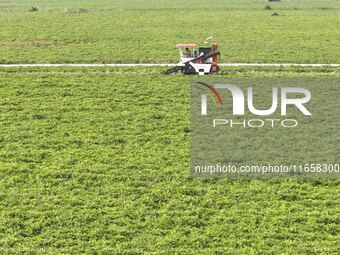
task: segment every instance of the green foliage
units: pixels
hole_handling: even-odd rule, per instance
[[[72,14],[81,13],[87,13],[89,10],[85,8],[79,8],[77,9],[65,9],[65,12],[68,13]]]
[[[272,10],[271,6],[270,5],[266,5],[264,9],[267,10]]]
[[[269,4],[280,15],[276,17],[265,11],[263,1],[243,0],[221,1],[196,0],[184,1],[179,0],[169,1],[124,1],[34,1],[39,7],[39,12],[34,14],[27,12],[27,8],[20,7],[23,3],[15,2],[10,9],[6,4],[0,4],[0,10],[4,10],[0,16],[0,24],[7,24],[0,29],[0,63],[62,63],[69,62],[92,63],[100,62],[109,63],[149,63],[176,62],[180,59],[175,44],[188,42],[201,43],[212,34],[220,46],[223,62],[278,62],[307,63],[340,62],[339,49],[340,33],[338,28],[340,1],[325,0],[287,1]],[[56,40],[61,43],[57,45],[48,44],[41,46],[40,42]],[[30,41],[37,41],[40,46],[32,45]],[[327,11],[321,8],[332,8]]]
[[[212,180],[194,179],[189,176],[189,85],[191,77],[179,75],[164,76],[160,74],[165,68],[0,68],[0,254],[269,254],[337,254],[338,239],[339,180],[330,179],[314,180],[292,179],[248,180],[216,179]],[[178,62],[178,53],[174,46],[180,42],[200,42],[212,33],[220,45],[224,61],[237,62],[339,62],[339,8],[339,0],[284,1],[270,4],[282,15],[273,17],[263,9],[263,1],[239,0],[207,0],[77,1],[56,1],[36,0],[40,12],[27,12],[27,1],[15,1],[9,5],[6,1],[0,2],[0,63],[140,62]],[[340,68],[260,67],[223,68],[217,77],[340,77]]]
[[[37,12],[38,11],[38,7],[33,6],[28,10],[31,12]]]
[[[270,180],[230,180],[226,179],[210,180],[193,179],[189,177],[189,85],[191,77],[179,75],[162,76],[159,68],[26,68],[0,69],[1,114],[0,153],[0,254],[262,254],[336,254],[338,235],[337,217],[339,196],[337,180],[274,179]],[[230,68],[220,77],[267,76],[281,75],[294,77],[305,76],[340,76],[335,70],[319,73],[316,69],[296,68],[251,69],[241,68]]]

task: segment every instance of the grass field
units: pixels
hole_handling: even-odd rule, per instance
[[[190,159],[189,86],[193,77],[180,75],[165,76],[160,73],[165,69],[156,67],[104,68],[0,68],[0,254],[231,254],[283,254],[334,255],[339,253],[339,179],[271,179],[267,180],[217,179],[197,179],[190,177],[189,165]],[[73,1],[0,1],[0,63],[178,62],[175,46],[178,42],[199,42],[212,33],[220,44],[224,62],[339,62],[339,17],[340,1],[285,1],[270,4],[265,1],[146,1]],[[284,67],[228,67],[214,77],[223,79],[247,77],[340,78],[340,68],[332,67],[312,68]],[[38,6],[38,12],[29,12],[30,6]],[[268,3],[273,10],[263,10]],[[338,109],[339,103],[335,100],[334,107]],[[272,12],[278,12],[280,16],[272,16]],[[335,97],[338,89],[329,98]]]

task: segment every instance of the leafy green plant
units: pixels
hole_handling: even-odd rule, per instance
[[[270,5],[266,5],[264,9],[267,10],[272,10],[271,6]]]
[[[37,12],[38,11],[38,7],[34,6],[33,6],[28,10],[31,12]]]

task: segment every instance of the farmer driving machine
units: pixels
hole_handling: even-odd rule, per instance
[[[218,60],[221,53],[217,51],[218,45],[216,42],[212,42],[211,47],[203,46],[205,47],[199,47],[197,52],[197,44],[177,44],[175,47],[179,49],[180,57],[180,62],[176,66],[172,67],[163,73],[168,74],[174,73],[180,71],[185,74],[197,74],[201,75],[218,72]],[[212,39],[211,37],[206,40]]]

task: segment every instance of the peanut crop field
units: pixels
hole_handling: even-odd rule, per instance
[[[339,255],[340,237],[340,178],[307,179],[303,178],[242,179],[215,178],[208,179],[190,177],[190,125],[189,108],[191,76],[181,74],[163,75],[164,67],[0,67],[0,254],[181,254],[222,254],[238,255],[263,254]],[[226,1],[218,0],[160,1],[152,0],[50,1],[0,0],[0,64],[17,63],[175,63],[179,61],[176,43],[200,43],[211,34],[219,44],[223,62],[264,63],[340,63],[340,0],[297,0],[273,2],[254,0]],[[220,74],[208,75],[217,79],[240,78],[340,78],[340,67],[222,67]],[[336,149],[334,161],[340,162],[340,132],[326,135],[320,149],[319,159],[328,153],[327,148]],[[329,114],[335,119],[339,118],[339,87],[333,87],[326,103],[335,110]],[[318,99],[323,98],[322,88],[316,88]],[[307,152],[301,149],[296,156],[301,159]]]
[[[247,62],[338,63],[340,58],[340,13],[340,0],[297,0],[277,2],[271,2],[255,0],[200,0],[180,1],[155,0],[77,1],[9,1],[0,0],[0,63],[127,63],[147,63],[178,62],[178,54],[174,46],[180,42],[202,43],[208,36],[213,35],[223,51],[222,56],[223,62]]]

